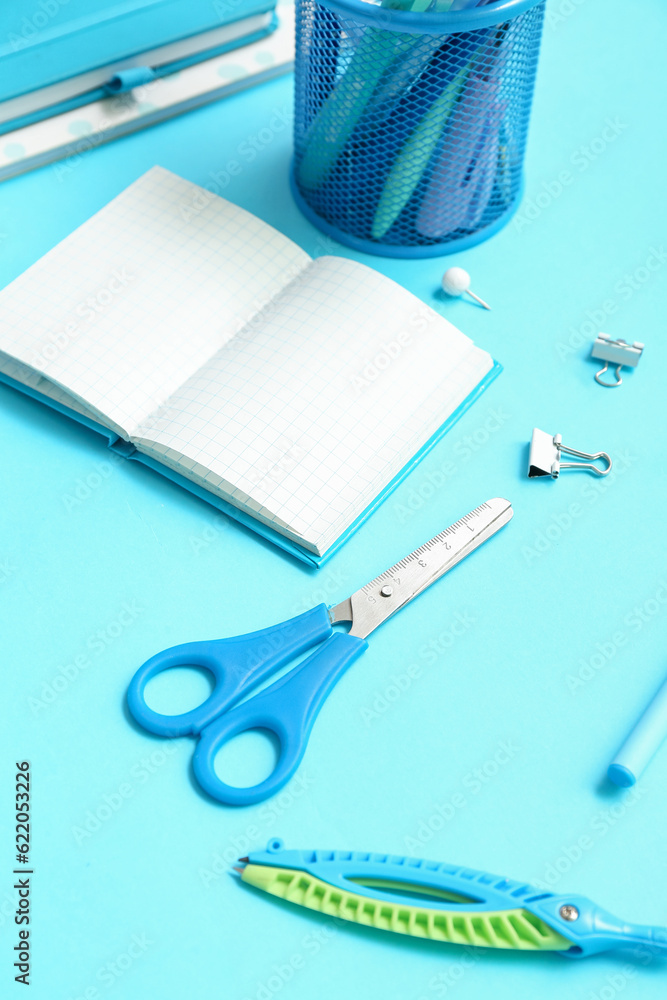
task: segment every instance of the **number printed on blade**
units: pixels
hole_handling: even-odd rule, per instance
[[[351,633],[364,639],[376,628],[495,533],[511,519],[513,512],[510,502],[501,498],[493,498],[472,511],[417,549],[355,593],[350,599],[353,621]]]

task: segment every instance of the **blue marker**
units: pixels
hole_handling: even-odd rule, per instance
[[[622,787],[633,786],[667,736],[667,679],[658,691],[608,768],[608,777],[613,783]]]

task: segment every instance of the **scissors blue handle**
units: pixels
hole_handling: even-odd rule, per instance
[[[322,604],[296,617],[272,627],[233,638],[185,643],[165,650],[150,658],[135,674],[128,689],[128,706],[135,720],[149,732],[168,737],[195,735],[200,736],[193,758],[194,773],[201,787],[213,797],[227,805],[252,805],[278,792],[295,773],[302,759],[313,723],[326,697],[344,671],[368,647],[365,640],[340,632],[334,633],[327,607]],[[273,774],[257,785],[241,788],[224,783],[215,772],[214,760],[221,747],[240,733],[255,729],[270,730],[277,738],[281,749]],[[145,688],[149,681],[164,670],[182,666],[203,667],[213,673],[215,687],[205,702],[191,711],[177,715],[164,715],[149,708],[145,700]],[[240,705],[235,705],[267,677],[303,652],[321,642],[320,648],[275,682]]]

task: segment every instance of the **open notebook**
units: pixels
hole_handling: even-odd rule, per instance
[[[393,281],[357,262],[328,255],[313,260],[294,243],[246,211],[159,167],[151,169],[0,293],[0,371],[8,381],[107,434],[113,447],[167,474],[316,566],[348,535],[499,370],[490,356],[443,318]]]

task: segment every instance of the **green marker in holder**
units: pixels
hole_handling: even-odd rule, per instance
[[[335,164],[352,134],[383,75],[397,58],[415,45],[415,39],[408,35],[400,36],[392,32],[379,31],[365,34],[340,81],[326,99],[309,130],[304,155],[298,167],[298,180],[306,189],[317,189],[323,182]],[[382,0],[381,6],[388,9],[405,9],[415,11],[426,11],[432,4],[432,0],[414,0],[406,7],[397,0]],[[442,0],[449,4],[452,0]]]
[[[509,0],[469,8],[458,0],[296,0],[297,19],[295,149],[291,183],[295,200],[306,216],[329,236],[360,251],[399,257],[428,257],[467,248],[489,237],[506,223],[518,206],[523,186],[523,160],[546,0]],[[443,209],[440,191],[452,207]]]

